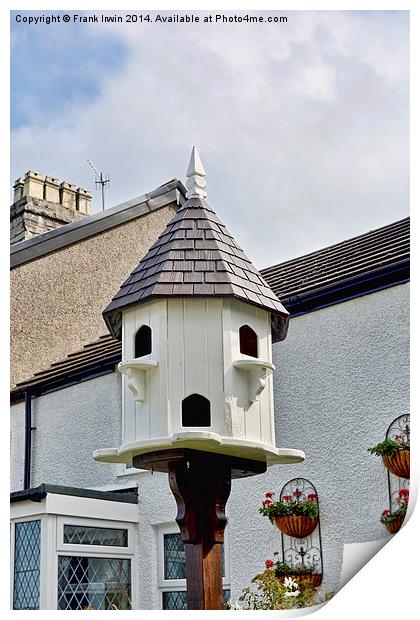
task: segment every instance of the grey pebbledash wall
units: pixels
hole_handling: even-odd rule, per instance
[[[271,467],[266,474],[233,482],[231,496],[228,502],[231,592],[234,600],[264,566],[264,561],[280,548],[281,540],[279,531],[257,512],[265,491],[279,492],[285,481],[300,476],[307,478],[314,484],[319,494],[324,564],[324,583],[328,589],[336,589],[340,578],[343,544],[386,538],[386,532],[378,518],[387,504],[387,477],[380,460],[367,452],[367,448],[381,440],[390,422],[399,415],[409,412],[409,366],[408,285],[400,285],[292,319],[287,340],[272,347],[275,366],[276,437],[278,446],[300,448],[307,454],[304,464]],[[88,487],[139,486],[138,567],[138,607],[145,609],[159,608],[159,595],[157,581],[157,524],[175,521],[176,507],[164,475],[144,473],[123,475],[124,466],[95,463],[91,456],[93,449],[120,445],[121,385],[118,372],[43,396],[34,402],[34,425],[32,486],[45,482]],[[20,404],[12,408],[12,491],[22,486],[24,406]]]

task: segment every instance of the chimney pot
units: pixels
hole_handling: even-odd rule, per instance
[[[44,194],[45,200],[56,203],[60,203],[60,186],[59,179],[51,176],[45,176],[45,189]]]
[[[32,171],[28,171],[25,175],[24,179],[23,196],[30,196],[30,197],[43,199],[44,195],[44,183],[45,177],[39,173]]]
[[[16,202],[22,198],[24,189],[24,181],[22,177],[19,177],[15,182],[14,187],[13,185],[14,193],[14,202]]]
[[[89,215],[90,213],[90,209],[92,197],[92,193],[84,188],[77,188],[76,201],[76,209],[82,213]]]
[[[75,185],[65,181],[63,181],[60,186],[60,195],[61,199],[60,201],[62,205],[72,209],[76,210],[76,187]]]

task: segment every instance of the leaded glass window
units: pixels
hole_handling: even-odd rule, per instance
[[[186,591],[164,591],[162,594],[162,608],[165,610],[188,610],[187,603]]]
[[[77,544],[94,545],[128,547],[128,529],[107,528],[65,524],[63,542],[70,544]]]
[[[39,609],[40,585],[40,555],[41,521],[39,520],[15,523],[15,541],[14,574],[13,609]]]
[[[165,610],[187,610],[187,600],[186,591],[164,591],[162,594],[162,608]],[[230,597],[230,590],[223,590],[224,602],[224,608],[227,609],[227,602]]]
[[[171,534],[164,534],[164,580],[175,579],[186,579],[186,566],[185,547],[178,532]],[[224,546],[222,544],[222,575],[225,576],[225,569]]]
[[[78,556],[58,556],[58,610],[86,610],[90,609],[105,610],[126,610],[131,609],[131,561],[127,559],[82,557]]]
[[[186,579],[186,569],[185,546],[180,537],[180,533],[164,534],[164,579]]]

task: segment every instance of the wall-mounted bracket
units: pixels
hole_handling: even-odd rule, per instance
[[[266,379],[268,375],[272,374],[276,367],[272,363],[257,359],[241,359],[233,362],[233,365],[240,370],[248,373],[249,399],[251,403],[257,401],[266,384]]]
[[[145,399],[145,387],[146,373],[158,366],[158,362],[153,360],[148,360],[134,359],[120,362],[118,366],[119,372],[126,375],[128,378],[128,388],[131,390],[135,397],[136,402],[143,402]]]

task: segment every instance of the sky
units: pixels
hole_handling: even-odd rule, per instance
[[[175,177],[184,182],[192,145],[197,145],[207,173],[208,202],[259,269],[317,250],[405,217],[409,212],[409,22],[408,11],[272,11],[253,15],[287,15],[288,23],[238,24],[157,24],[152,11],[150,23],[82,24],[67,23],[30,25],[15,22],[16,12],[12,13],[11,80],[11,183],[30,169],[91,189],[94,196],[93,211],[100,210],[100,192],[95,190],[93,174],[86,160],[90,160],[112,179],[106,197],[108,207],[148,192]],[[49,15],[53,12],[18,12],[25,16]],[[102,15],[91,10],[78,15]],[[202,19],[208,12],[193,12]]]

